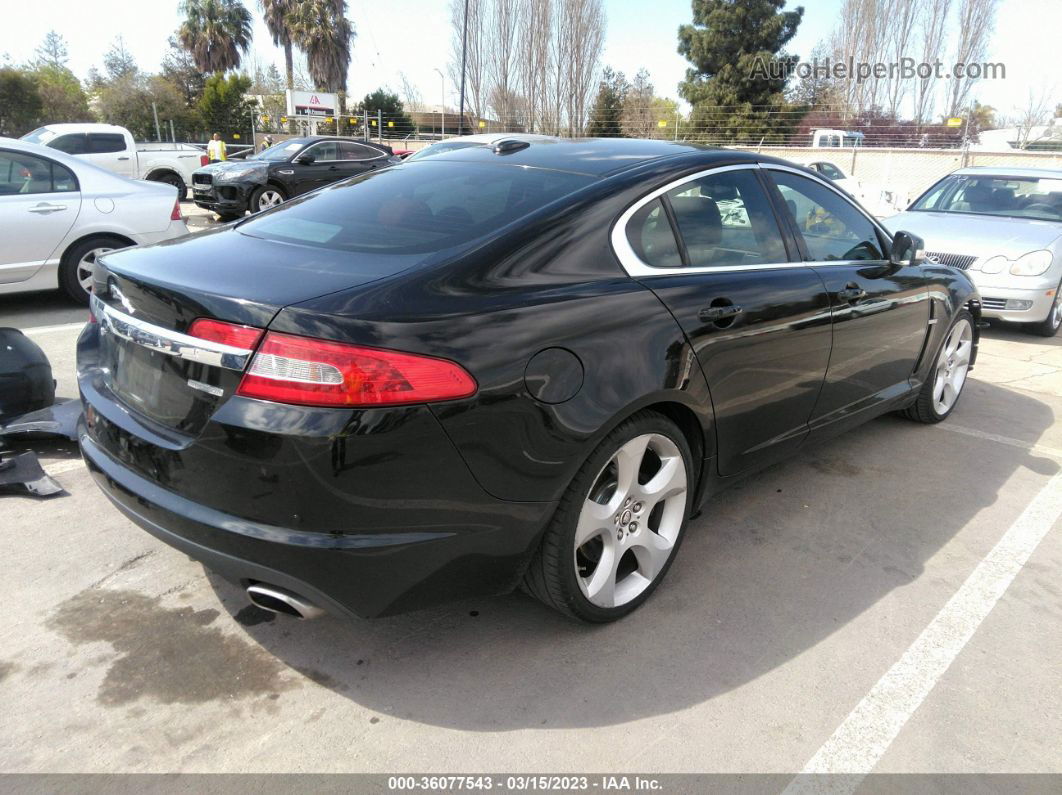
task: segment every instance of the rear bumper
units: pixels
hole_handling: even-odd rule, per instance
[[[115,506],[138,526],[241,587],[257,582],[280,586],[301,595],[332,614],[369,618],[408,611],[459,598],[505,592],[514,587],[552,510],[552,503],[520,503],[522,516],[514,516],[510,525],[471,533],[442,528],[435,532],[342,535],[300,531],[245,520],[195,502],[166,489],[126,467],[90,437],[83,424],[80,435],[82,456],[98,485]]]

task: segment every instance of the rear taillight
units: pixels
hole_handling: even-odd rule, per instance
[[[203,153],[200,157],[200,166],[203,167],[209,165],[209,156]]]
[[[188,335],[201,339],[219,343],[246,350],[253,350],[261,337],[263,330],[255,327],[224,322],[207,318],[197,318],[188,328]]]
[[[237,389],[238,395],[285,403],[321,406],[365,407],[421,403],[469,397],[476,392],[477,386],[472,376],[456,363],[443,359],[269,332],[265,337]]]
[[[182,220],[179,204],[179,199],[176,199],[173,208],[171,212],[170,221],[178,221]]]

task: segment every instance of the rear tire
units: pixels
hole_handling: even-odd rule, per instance
[[[548,606],[578,620],[595,623],[608,623],[629,614],[647,599],[663,579],[675,557],[687,525],[695,481],[689,444],[680,430],[671,420],[653,412],[640,412],[609,433],[581,467],[565,493],[524,577],[523,588]]]
[[[156,176],[150,177],[149,180],[172,185],[177,189],[177,197],[179,201],[187,201],[187,188],[183,179],[179,174],[168,172]]]
[[[921,388],[914,404],[903,412],[909,419],[928,424],[934,424],[942,421],[953,411],[958,402],[968,374],[973,348],[974,322],[972,314],[964,309],[956,315],[935,355],[933,367]]]
[[[67,250],[62,259],[59,269],[59,287],[74,301],[86,305],[89,301],[92,270],[97,257],[110,251],[128,247],[130,243],[117,237],[109,236],[95,236],[84,240]]]
[[[1033,324],[1026,324],[1026,330],[1030,333],[1035,335],[1049,338],[1054,337],[1062,326],[1062,294],[1062,281],[1056,289],[1054,300],[1046,318],[1041,322]]]

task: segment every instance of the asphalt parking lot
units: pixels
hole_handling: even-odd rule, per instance
[[[644,607],[618,624],[594,628],[571,623],[521,594],[470,601],[383,620],[352,622],[329,617],[304,623],[250,609],[242,593],[123,519],[98,491],[69,444],[40,446],[45,465],[70,494],[49,501],[0,497],[6,567],[0,597],[8,607],[0,633],[0,769],[10,772],[592,772],[1062,772],[1062,521],[1062,343],[993,327],[982,338],[981,357],[953,417],[934,428],[886,417],[759,474],[712,501],[694,522],[667,580]],[[0,297],[0,325],[19,325],[48,352],[64,397],[75,396],[73,345],[84,312],[54,295]]]

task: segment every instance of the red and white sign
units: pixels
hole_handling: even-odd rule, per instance
[[[338,111],[338,96],[333,93],[297,91],[286,91],[288,117],[315,118],[334,117]]]

